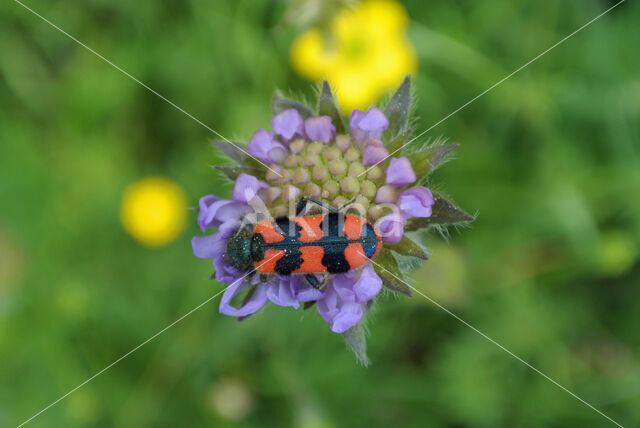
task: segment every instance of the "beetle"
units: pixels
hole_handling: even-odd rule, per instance
[[[290,275],[295,274],[304,274],[308,283],[316,288],[321,288],[321,283],[314,274],[332,274],[343,273],[358,268],[377,256],[382,246],[381,236],[376,227],[362,218],[342,212],[353,200],[346,204],[338,210],[314,198],[302,198],[297,205],[295,217],[279,217],[275,219],[246,224],[232,236],[227,245],[225,255],[233,266],[241,270],[253,270],[264,276],[268,274]],[[310,201],[328,210],[326,214],[310,216],[301,216]]]

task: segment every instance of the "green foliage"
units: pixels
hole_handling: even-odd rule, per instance
[[[338,107],[336,105],[329,83],[325,80],[322,85],[321,93],[318,100],[317,114],[330,117],[336,129],[336,133],[345,133],[345,127],[342,116],[339,111]]]
[[[424,260],[428,259],[426,252],[415,242],[406,235],[405,234],[398,243],[394,244],[385,244],[386,248],[399,254],[418,258]]]
[[[625,426],[639,426],[640,320],[640,148],[639,57],[637,47],[640,3],[629,0],[431,130],[422,141],[444,136],[460,144],[455,160],[435,170],[429,178],[465,209],[482,214],[459,234],[452,226],[450,244],[429,230],[426,234],[430,257],[410,277],[412,285]],[[189,240],[199,232],[193,209],[190,228],[175,243],[155,251],[141,247],[124,233],[117,220],[123,188],[137,178],[161,173],[182,185],[193,208],[204,193],[229,196],[232,184],[207,165],[229,165],[208,142],[217,137],[12,1],[0,7],[0,426],[16,426],[222,289],[209,279],[211,263],[192,257]],[[39,416],[30,426],[467,426],[605,426],[608,421],[416,293],[411,298],[391,292],[376,302],[367,344],[372,363],[365,369],[346,351],[343,338],[331,332],[312,306],[308,311],[268,306],[242,323],[217,313],[219,296]],[[269,128],[271,95],[276,87],[311,97],[314,89],[290,70],[287,51],[296,32],[281,22],[286,4],[272,1],[72,2],[32,0],[29,6],[229,139],[246,142],[258,127]],[[411,37],[420,61],[413,80],[414,135],[428,128],[609,7],[607,0],[544,1],[407,1]],[[246,413],[231,409],[213,392],[225,387],[232,378],[250,398]]]
[[[388,139],[392,141],[399,135],[407,131],[411,106],[411,77],[409,74],[402,83],[387,105],[384,112],[389,121],[389,129],[385,132],[389,135]]]
[[[411,289],[407,286],[406,281],[402,278],[403,274],[397,261],[391,251],[385,245],[375,259],[374,268],[377,274],[382,278],[384,287],[391,291],[400,293],[408,296],[412,296]]]
[[[413,231],[425,228],[427,228],[432,225],[445,225],[472,222],[475,218],[456,206],[441,195],[437,193],[433,193],[434,203],[432,207],[432,216],[425,218],[412,218],[408,220],[405,226],[405,231]]]

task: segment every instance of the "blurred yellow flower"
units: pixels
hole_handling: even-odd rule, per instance
[[[123,195],[121,204],[120,217],[122,225],[127,232],[143,245],[150,247],[158,247],[166,245],[175,240],[184,230],[186,218],[186,197],[183,191],[177,184],[163,177],[149,177],[137,181],[128,186]]]
[[[405,75],[415,71],[417,64],[415,53],[412,45],[405,35],[408,24],[408,14],[400,3],[390,0],[368,0],[352,8],[341,10],[334,18],[326,38],[319,29],[312,29],[298,36],[292,44],[290,54],[292,64],[298,73],[311,80],[319,80],[326,79],[336,91],[340,104],[345,111],[349,112],[355,108],[363,108],[375,103],[384,94],[397,87]]]

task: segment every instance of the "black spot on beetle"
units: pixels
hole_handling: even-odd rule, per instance
[[[277,243],[285,252],[284,256],[277,260],[273,270],[282,275],[289,275],[303,264],[302,254],[299,250],[300,242],[299,242],[301,227],[297,222],[291,220],[287,217],[280,217],[275,220],[273,225],[275,229],[283,236],[284,240]]]
[[[345,251],[349,242],[340,231],[341,226],[344,225],[344,215],[336,213],[328,213],[323,219],[320,225],[321,229],[325,234],[321,241],[323,241],[324,254],[321,261],[329,273],[343,273],[350,270],[350,266],[345,256]]]

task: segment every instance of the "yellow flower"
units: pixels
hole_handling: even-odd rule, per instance
[[[177,184],[163,177],[149,177],[137,181],[128,186],[123,195],[120,213],[121,222],[125,230],[133,237],[142,244],[149,247],[158,247],[166,245],[175,240],[184,230],[186,218],[186,198],[184,192]]]
[[[403,6],[395,1],[387,0],[368,0],[351,9],[343,9],[334,18],[327,38],[319,29],[309,30],[296,38],[291,47],[290,57],[293,66],[299,74],[311,80],[326,79],[335,88],[341,106],[348,112],[356,108],[363,108],[375,103],[382,95],[396,88],[404,76],[415,71],[417,64],[414,50],[405,33],[408,25],[408,16]]]

